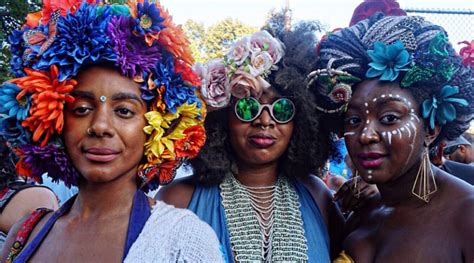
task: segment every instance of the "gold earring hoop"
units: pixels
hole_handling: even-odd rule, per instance
[[[358,187],[358,181],[362,178],[359,175],[359,174],[358,170],[355,170],[355,175],[353,177],[355,181],[354,184],[354,195],[358,200],[360,197],[360,193],[361,193],[359,188]]]
[[[434,174],[432,170],[427,148],[425,148],[423,154],[421,163],[417,173],[412,189],[412,194],[427,203],[429,203],[430,199],[430,195],[434,194],[437,190],[437,185],[435,179]]]

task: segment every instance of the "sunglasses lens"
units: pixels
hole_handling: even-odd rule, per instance
[[[293,118],[295,112],[295,108],[293,103],[290,99],[282,98],[275,102],[273,106],[273,114],[276,120],[283,123],[288,122]]]
[[[244,98],[237,101],[235,108],[235,111],[238,117],[243,121],[252,121],[257,115],[259,111],[259,103],[254,98],[248,97],[249,98]]]

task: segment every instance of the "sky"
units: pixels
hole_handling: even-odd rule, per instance
[[[182,24],[189,19],[202,22],[206,25],[210,25],[229,17],[235,18],[247,24],[258,27],[263,25],[269,12],[273,9],[279,10],[285,6],[286,0],[201,0],[197,1],[193,0],[161,0],[162,5],[167,8],[173,16],[176,23]],[[348,26],[352,13],[356,6],[360,4],[363,0],[289,0],[290,6],[295,20],[303,20],[316,19],[327,25],[327,29]],[[474,11],[474,0],[397,0],[402,8],[437,8],[453,10],[467,10]],[[467,39],[474,39],[474,14],[458,21],[445,24],[437,22],[445,27],[448,32],[452,41],[456,42]],[[457,32],[460,26],[465,25],[462,32]],[[468,34],[472,34],[469,36],[464,36]]]

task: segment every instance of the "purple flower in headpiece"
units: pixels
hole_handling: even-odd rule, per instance
[[[123,75],[130,77],[140,76],[143,77],[143,74],[151,71],[151,70],[161,58],[160,54],[161,54],[159,47],[156,45],[152,46],[148,46],[143,39],[132,34],[130,29],[133,24],[132,18],[124,16],[113,16],[107,28],[107,34],[110,39],[112,47],[117,55],[116,65],[119,65]]]
[[[5,82],[4,84],[0,86],[0,114],[7,115],[15,118],[20,121],[25,120],[28,115],[31,103],[31,98],[29,95],[23,96],[19,101],[15,98],[21,90],[17,85],[9,82]]]
[[[57,35],[55,40],[51,46],[43,53],[40,60],[32,67],[37,70],[48,70],[52,64],[58,65],[59,71],[59,81],[63,81],[77,75],[80,67],[84,64],[90,64],[102,61],[115,61],[116,56],[110,46],[110,42],[105,32],[110,19],[110,8],[106,8],[99,16],[96,12],[96,5],[84,2],[74,14],[69,14],[65,17],[61,16],[58,21],[57,26]]]
[[[160,15],[160,11],[154,3],[149,3],[148,0],[145,0],[143,4],[139,3],[137,5],[137,13],[138,17],[134,21],[135,26],[134,26],[133,30],[141,36],[145,35],[147,33],[155,33],[159,31],[166,26],[161,23],[165,20]]]
[[[39,178],[43,173],[47,172],[49,177],[53,178],[53,182],[63,181],[67,187],[76,186],[80,175],[70,161],[63,148],[53,144],[49,144],[44,147],[29,145],[21,145],[18,152],[24,164],[31,168],[32,172],[31,176],[34,178]]]
[[[21,123],[14,117],[3,117],[0,122],[0,135],[4,137],[12,146],[28,143],[31,139],[31,133],[21,125]]]

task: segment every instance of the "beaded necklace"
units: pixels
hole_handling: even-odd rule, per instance
[[[229,173],[220,185],[221,195],[231,242],[235,253],[235,260],[239,262],[257,261],[264,262],[289,261],[307,261],[307,246],[300,209],[299,198],[294,188],[286,177],[280,175],[275,185],[262,187],[253,187],[245,186],[238,182],[233,175]]]

